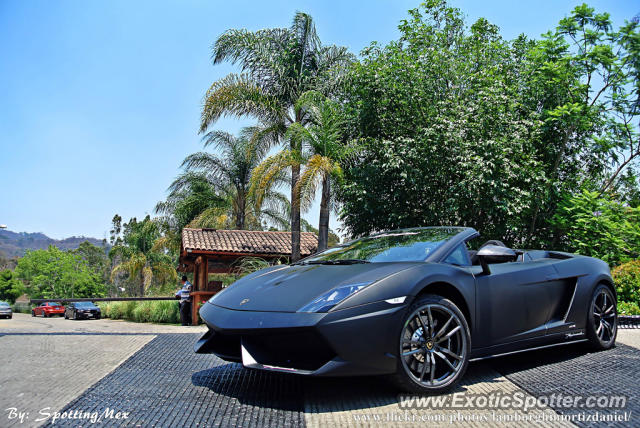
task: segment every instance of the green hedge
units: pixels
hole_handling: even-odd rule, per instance
[[[617,306],[617,310],[619,315],[640,315],[640,309],[639,305],[634,302],[619,302]]]
[[[618,313],[625,315],[640,315],[640,260],[634,260],[623,264],[612,269],[612,274],[616,288],[618,303]]]
[[[168,323],[179,323],[180,319],[178,301],[127,301],[125,302],[118,302],[98,303],[101,309],[103,317],[113,319],[122,319],[130,321],[139,322]]]

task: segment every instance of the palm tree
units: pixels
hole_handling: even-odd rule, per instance
[[[353,56],[343,47],[323,46],[318,38],[312,18],[308,14],[297,12],[289,28],[266,29],[253,31],[231,29],[218,38],[213,47],[213,64],[228,61],[241,66],[241,74],[233,73],[214,83],[206,93],[202,114],[200,131],[204,132],[223,115],[255,117],[259,121],[258,140],[270,146],[286,141],[285,133],[293,123],[306,124],[308,119],[301,110],[294,108],[301,94],[309,90],[317,90],[327,95],[331,94]],[[289,165],[291,172],[291,197],[292,261],[300,258],[300,200],[295,190],[300,176],[300,165],[292,161]],[[288,152],[295,157],[299,149],[294,141],[289,140]]]
[[[318,230],[318,252],[327,249],[329,236],[329,212],[335,206],[331,183],[340,180],[342,176],[341,163],[355,150],[355,146],[342,142],[343,119],[338,104],[330,100],[317,91],[308,91],[301,96],[295,106],[296,110],[303,112],[308,121],[306,127],[299,123],[292,124],[287,131],[287,137],[300,148],[297,152],[283,151],[266,159],[255,171],[252,183],[252,193],[260,194],[273,185],[273,179],[285,168],[294,164],[303,165],[303,172],[295,188],[303,211],[307,210],[315,198],[318,185],[322,186]]]
[[[126,273],[131,281],[137,283],[139,296],[144,296],[154,280],[158,283],[164,283],[168,281],[177,281],[177,274],[172,260],[168,255],[153,250],[153,244],[160,235],[160,225],[147,215],[143,221],[139,222],[134,218],[124,225],[124,236],[120,244],[113,247],[110,251],[110,258],[117,261],[111,272],[111,281],[115,281],[119,274]]]
[[[164,215],[168,231],[158,242],[158,246],[172,248],[176,243],[179,248],[180,232],[184,227],[201,227],[251,229],[261,229],[264,222],[281,228],[287,221],[283,219],[285,196],[275,191],[268,192],[258,205],[249,193],[249,184],[252,173],[265,156],[267,148],[248,137],[256,135],[256,130],[252,127],[242,129],[239,138],[222,131],[210,131],[204,138],[204,147],[214,146],[220,153],[199,152],[187,156],[181,165],[186,170],[170,184],[167,200],[156,205],[156,212]],[[275,182],[282,183],[284,177],[278,177]]]

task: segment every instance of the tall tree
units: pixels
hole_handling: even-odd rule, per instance
[[[81,256],[73,251],[63,251],[54,246],[50,246],[45,250],[28,250],[19,261],[14,274],[26,285],[26,292],[33,298],[48,298],[101,297],[105,294],[106,288],[101,278],[87,263]]]
[[[300,148],[297,157],[292,151],[284,151],[270,157],[256,169],[252,182],[252,193],[263,194],[273,183],[273,177],[277,177],[281,170],[294,164],[303,165],[303,171],[295,191],[300,196],[302,210],[307,211],[314,199],[319,186],[321,190],[321,195],[318,234],[318,252],[327,249],[329,237],[329,211],[336,206],[331,184],[332,181],[340,180],[342,173],[341,163],[354,149],[342,142],[343,120],[338,104],[316,91],[308,91],[301,96],[296,104],[296,110],[303,112],[308,121],[306,126],[299,123],[292,124],[285,135]]]
[[[185,171],[177,177],[169,187],[169,194],[166,200],[157,204],[155,210],[163,216],[163,235],[156,243],[156,248],[166,248],[176,253],[180,245],[181,230],[185,227],[201,227],[246,229],[261,230],[264,223],[279,227],[289,223],[284,218],[286,197],[279,192],[269,191],[259,205],[249,192],[250,178],[257,165],[264,159],[266,148],[253,138],[255,127],[243,128],[238,138],[226,132],[216,131],[209,132],[204,139],[204,147],[214,147],[217,152],[199,152],[187,156],[181,164]],[[278,183],[283,183],[283,177],[279,177]]]
[[[632,165],[638,159],[637,104],[638,24],[626,23],[620,31],[612,32],[607,14],[597,14],[587,6],[579,6],[560,26],[537,41],[521,36],[509,41],[502,38],[498,28],[482,18],[467,27],[461,12],[440,0],[429,0],[400,23],[401,38],[382,47],[374,43],[363,51],[363,60],[352,68],[345,93],[351,139],[359,140],[365,149],[345,170],[345,182],[339,189],[346,229],[356,236],[375,230],[427,224],[456,224],[474,226],[484,234],[520,246],[556,246],[564,233],[552,219],[567,197],[588,190],[626,193],[627,202],[637,197],[637,182]]]
[[[155,281],[158,286],[168,281],[177,281],[177,274],[171,257],[162,252],[153,250],[154,244],[161,234],[160,226],[157,221],[152,220],[150,216],[146,216],[143,221],[138,222],[136,218],[132,218],[129,222],[123,225],[122,244],[113,247],[110,252],[110,258],[118,260],[111,272],[112,282],[120,274],[128,275],[128,279],[137,287],[134,293],[143,297]]]
[[[345,69],[354,57],[343,47],[321,45],[311,15],[297,12],[289,28],[264,29],[253,32],[246,30],[231,29],[219,37],[213,47],[213,64],[228,61],[241,66],[241,74],[233,73],[214,83],[207,92],[202,113],[200,132],[206,132],[207,128],[224,115],[256,117],[260,124],[260,129],[255,135],[268,146],[288,142],[287,151],[295,156],[300,149],[293,140],[284,138],[288,127],[294,123],[306,124],[308,119],[301,110],[294,108],[301,93],[314,89],[326,94],[332,93]],[[292,260],[300,258],[300,201],[296,188],[300,175],[300,165],[291,162],[291,202]]]

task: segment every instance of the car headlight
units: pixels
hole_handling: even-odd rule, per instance
[[[327,292],[317,298],[310,303],[301,308],[298,312],[327,312],[336,305],[372,283],[373,281],[365,282],[349,284],[338,287]]]

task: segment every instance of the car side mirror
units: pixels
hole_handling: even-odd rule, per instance
[[[510,248],[496,245],[486,245],[477,252],[477,256],[483,269],[483,273],[487,274],[487,275],[491,273],[488,265],[490,263],[502,263],[516,260],[517,256],[516,252]]]

